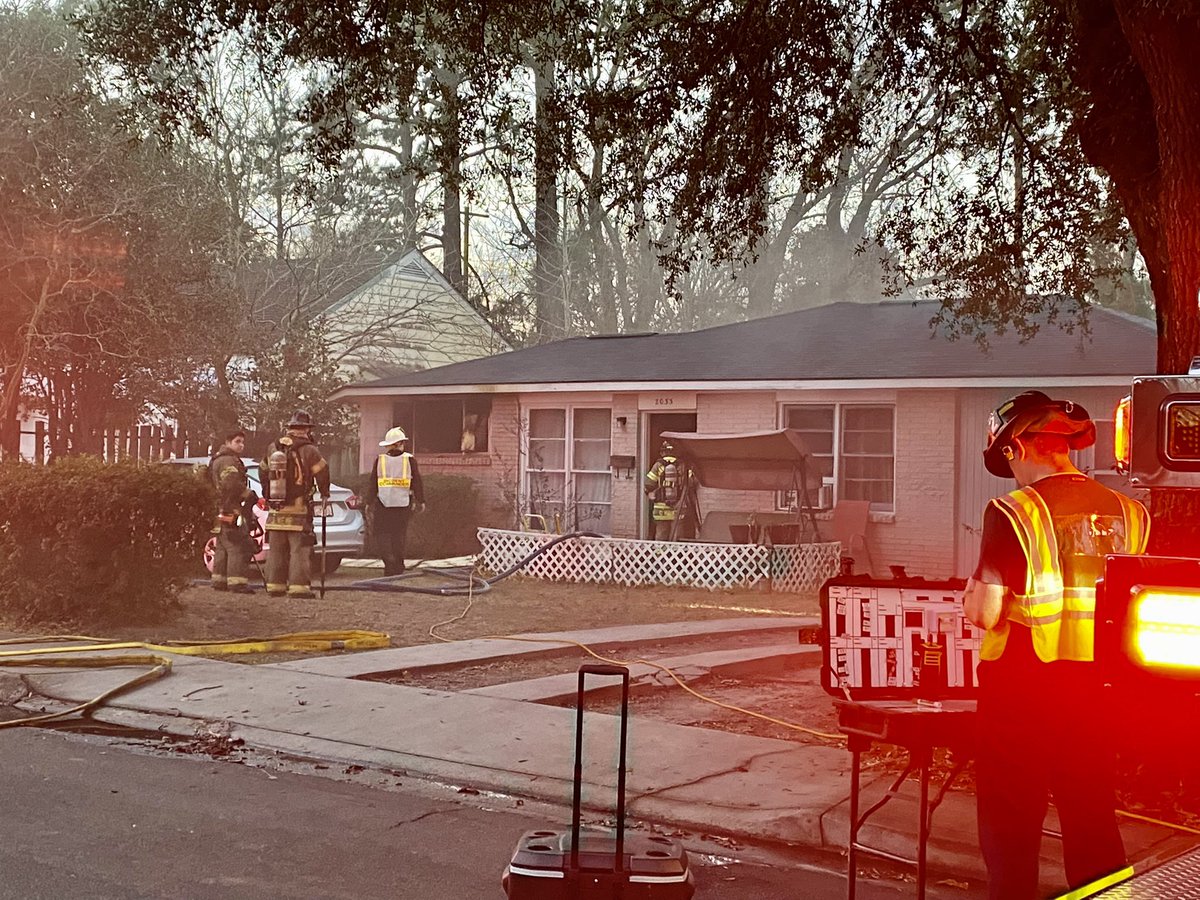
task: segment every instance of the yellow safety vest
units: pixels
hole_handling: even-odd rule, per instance
[[[411,454],[406,452],[396,457],[381,453],[378,462],[377,484],[379,501],[383,506],[391,508],[409,506],[411,501]]]
[[[1029,628],[1035,652],[1042,661],[1092,661],[1094,657],[1095,586],[1065,586],[1052,515],[1044,499],[1033,487],[1024,487],[992,500],[1013,525],[1026,557],[1027,573],[1025,592],[1010,595],[1003,619],[985,634],[980,651],[981,660],[996,660],[1002,655],[1013,622]],[[1125,552],[1137,554],[1145,552],[1149,525],[1147,513],[1140,503],[1118,494],[1122,507],[1125,529]]]

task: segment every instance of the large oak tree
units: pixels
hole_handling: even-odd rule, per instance
[[[817,193],[835,184],[847,149],[863,145],[867,123],[892,116],[935,114],[905,201],[883,216],[861,251],[877,252],[898,286],[928,283],[944,303],[943,325],[964,333],[1007,324],[1029,331],[1045,320],[1083,318],[1098,275],[1094,247],[1131,231],[1150,275],[1158,321],[1160,370],[1180,372],[1200,349],[1200,169],[1193,159],[1200,127],[1200,11],[1192,0],[714,0],[542,0],[397,0],[383,4],[329,4],[319,0],[100,0],[84,23],[93,48],[120,62],[144,86],[177,106],[190,87],[166,76],[178,55],[204,52],[224,33],[235,28],[254,40],[267,61],[283,58],[321,65],[335,75],[311,100],[319,156],[333,160],[346,145],[355,115],[413,95],[429,73],[455,72],[461,116],[502,114],[510,107],[497,102],[524,73],[539,73],[538,129],[555,128],[554,139],[539,143],[536,171],[545,180],[575,141],[602,142],[614,170],[643,173],[638,179],[606,184],[606,202],[671,224],[672,242],[659,248],[666,261],[682,272],[698,248],[714,259],[753,259],[771,211],[773,178],[786,173],[795,192]],[[625,76],[599,85],[586,76],[598,60],[619,64]],[[646,134],[660,136],[657,151],[646,161]]]

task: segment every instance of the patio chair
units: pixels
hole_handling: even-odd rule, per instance
[[[829,523],[829,529],[832,539],[840,542],[842,546],[842,556],[853,558],[857,564],[862,563],[867,574],[872,576],[874,568],[866,535],[866,531],[869,520],[870,501],[838,500],[834,506]]]

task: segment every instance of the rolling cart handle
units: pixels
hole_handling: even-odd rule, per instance
[[[579,869],[579,851],[581,816],[582,760],[585,676],[589,674],[619,676],[622,680],[621,711],[619,745],[619,761],[616,804],[616,836],[614,858],[614,871],[623,872],[624,829],[626,776],[626,750],[630,675],[629,669],[623,666],[608,664],[584,664],[579,668],[578,675],[574,773],[570,868],[577,873]]]

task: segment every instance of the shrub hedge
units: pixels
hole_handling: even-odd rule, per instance
[[[425,511],[413,517],[410,523],[406,553],[411,558],[441,558],[479,553],[480,547],[477,536],[479,520],[477,484],[467,476],[436,474],[423,475],[426,506]]]
[[[405,555],[410,558],[431,559],[479,553],[477,530],[480,519],[479,515],[477,486],[473,480],[464,476],[422,473],[426,510],[410,519]],[[370,473],[363,473],[348,486],[362,497],[370,478]],[[367,556],[378,556],[373,534],[368,526],[367,545],[363,553]]]
[[[112,625],[155,622],[174,604],[179,589],[195,574],[198,553],[211,527],[215,498],[209,481],[192,470],[168,465],[106,464],[92,457],[68,458],[46,467],[17,462],[0,464],[0,614],[14,624]]]

